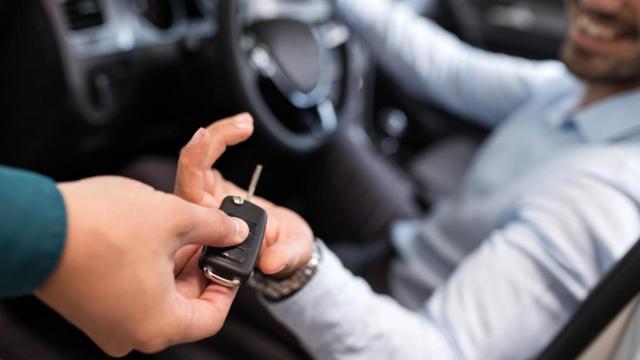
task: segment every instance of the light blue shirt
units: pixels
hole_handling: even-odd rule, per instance
[[[372,293],[367,284],[346,271],[327,248],[317,274],[298,294],[282,302],[268,305],[274,315],[294,331],[312,355],[319,358],[388,359],[438,358],[447,359],[514,359],[535,357],[554,336],[606,271],[630,248],[640,235],[640,91],[628,92],[580,109],[579,105],[586,87],[556,61],[537,62],[489,53],[470,47],[401,5],[382,0],[337,0],[342,16],[370,47],[387,71],[416,98],[437,102],[456,112],[495,130],[478,154],[456,195],[439,203],[425,221],[400,225],[395,229],[394,240],[400,259],[393,264],[390,280],[394,299]]]

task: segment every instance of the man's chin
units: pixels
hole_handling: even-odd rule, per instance
[[[618,64],[610,59],[603,58],[577,47],[569,45],[564,45],[561,55],[561,58],[568,70],[577,77],[587,82],[605,84],[619,85],[626,84],[632,84],[640,82],[640,59],[635,61],[623,64]]]
[[[636,87],[640,87],[640,74],[613,74],[609,72],[605,72],[601,73],[595,72],[588,68],[567,65],[567,67],[572,74],[578,78],[586,82],[586,83],[602,85],[608,85],[627,88]]]

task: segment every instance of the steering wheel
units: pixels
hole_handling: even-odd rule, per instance
[[[349,104],[358,91],[359,83],[354,64],[349,29],[333,21],[333,9],[330,0],[285,1],[281,0],[225,0],[219,2],[219,36],[235,93],[242,106],[250,111],[256,120],[256,127],[269,141],[286,150],[300,154],[310,153],[326,142],[336,133],[342,122],[351,117]],[[295,11],[311,5],[315,10]]]

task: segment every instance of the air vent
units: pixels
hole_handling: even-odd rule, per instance
[[[104,21],[101,10],[99,0],[68,0],[63,3],[63,8],[66,15],[69,29],[74,30],[79,30],[102,25]]]

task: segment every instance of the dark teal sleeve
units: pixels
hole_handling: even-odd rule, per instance
[[[54,181],[46,177],[33,173],[0,166],[0,298],[29,294],[45,281],[54,269],[62,253],[66,236],[66,213],[63,199]]]

